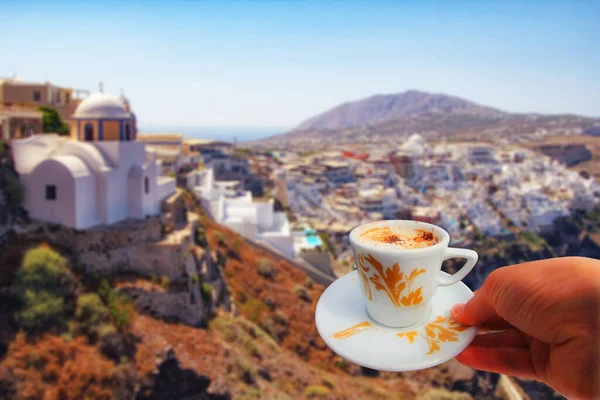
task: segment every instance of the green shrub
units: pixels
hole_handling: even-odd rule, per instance
[[[254,344],[252,340],[247,340],[244,344],[244,346],[251,356],[258,358],[262,357],[261,356],[260,349]]]
[[[109,305],[112,300],[112,297],[114,297],[114,292],[108,281],[106,279],[102,279],[99,284],[98,287],[97,292],[100,298],[104,304]]]
[[[237,239],[234,241],[233,242],[231,247],[234,252],[234,253],[239,255],[241,249],[242,243],[240,240],[241,239]]]
[[[237,359],[237,364],[238,376],[242,381],[248,384],[253,384],[256,380],[256,371],[252,364],[247,360],[245,358]]]
[[[6,196],[7,206],[9,210],[14,212],[18,210],[21,205],[24,198],[25,191],[23,185],[15,174],[8,172],[3,172],[3,180],[0,176],[0,181],[3,181],[4,191]]]
[[[96,333],[99,325],[108,320],[109,314],[109,310],[103,303],[99,295],[92,293],[87,293],[77,297],[76,310],[75,316],[82,332],[87,335],[92,335]]]
[[[76,278],[69,268],[67,260],[55,251],[47,247],[39,247],[27,251],[23,259],[21,266],[16,274],[14,285],[21,297],[24,298],[27,291],[40,292],[47,292],[48,295],[61,297],[74,294],[78,287],[78,282]]]
[[[279,311],[274,314],[274,321],[278,324],[285,326],[288,324],[288,319],[286,315],[280,311]]]
[[[201,294],[203,299],[207,302],[211,302],[212,300],[213,287],[209,283],[203,282],[201,286]]]
[[[168,276],[162,274],[158,283],[163,288],[168,290],[171,284],[171,282]]]
[[[520,233],[521,237],[532,244],[542,246],[546,244],[546,241],[540,236],[532,232],[526,231],[524,231]]]
[[[313,281],[310,277],[306,277],[304,284],[305,287],[309,289],[313,287]]]
[[[322,384],[326,387],[333,390],[334,386],[333,380],[327,377],[323,377],[321,381]]]
[[[251,321],[256,323],[260,321],[261,312],[264,310],[268,310],[267,306],[266,306],[260,301],[254,298],[248,298],[244,304],[240,307],[242,311],[247,317]]]
[[[206,247],[207,243],[206,232],[202,229],[198,229],[196,230],[195,239],[195,244],[202,247]]]
[[[52,107],[46,106],[40,106],[37,110],[42,112],[42,128],[43,132],[48,133],[56,133],[65,136],[69,134],[70,130],[68,124],[64,123],[60,115],[56,109]]]
[[[222,247],[225,247],[226,243],[225,236],[222,232],[218,231],[216,231],[214,235],[218,245]]]
[[[45,291],[37,291],[27,290],[23,295],[25,304],[24,308],[17,313],[17,319],[21,326],[27,331],[31,333],[40,333],[53,329],[64,330],[67,325],[65,315],[64,298],[53,295]]]
[[[247,300],[248,298],[245,292],[241,291],[236,291],[236,298],[237,300],[240,304],[244,304]]]
[[[301,299],[306,301],[310,301],[311,299],[307,291],[303,286],[297,285],[296,285],[294,289],[295,294]]]
[[[126,332],[129,328],[130,324],[135,308],[133,303],[130,298],[124,295],[117,293],[113,291],[112,299],[109,305],[111,319],[114,325],[119,332]]]
[[[322,232],[318,234],[321,240],[326,251],[330,252],[334,258],[338,258],[335,250],[335,246],[333,245],[327,232]]]
[[[271,279],[274,277],[275,271],[271,263],[268,259],[264,258],[263,258],[259,260],[259,261],[257,270],[259,274],[260,275],[266,278]]]
[[[349,368],[349,365],[347,361],[343,359],[339,359],[341,360],[336,361],[334,365],[339,369],[343,371],[348,372]]]
[[[198,274],[194,273],[191,273],[189,277],[190,281],[194,284],[198,284],[200,282],[200,278]]]
[[[310,385],[305,389],[304,394],[309,397],[323,397],[328,395],[330,391],[328,388],[322,385]]]
[[[25,330],[38,333],[52,329],[65,329],[67,325],[65,315],[66,309],[65,302],[78,291],[79,283],[69,268],[67,260],[49,247],[41,246],[30,250],[24,256],[21,266],[16,273],[13,285],[22,301],[23,306],[16,318]]]
[[[117,333],[117,331],[115,327],[111,324],[102,324],[98,330],[98,334],[100,337],[104,337],[112,335],[116,333]]]

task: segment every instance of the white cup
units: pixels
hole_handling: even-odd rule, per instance
[[[362,282],[361,287],[366,300],[367,310],[370,316],[379,323],[391,327],[407,327],[425,321],[431,312],[431,301],[438,287],[451,285],[460,281],[472,270],[478,259],[477,253],[473,250],[448,247],[450,236],[444,229],[428,223],[406,220],[384,220],[361,225],[351,231],[349,237],[354,254],[357,268]],[[440,240],[431,246],[420,248],[405,248],[382,244],[375,244],[359,240],[360,235],[366,230],[387,226],[393,231],[409,231],[420,230],[431,233]],[[448,277],[440,273],[443,261],[452,258],[464,258],[468,260],[459,271]]]

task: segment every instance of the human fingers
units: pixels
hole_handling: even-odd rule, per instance
[[[475,369],[532,379],[539,379],[536,374],[531,361],[530,353],[528,349],[510,347],[504,348],[475,346],[471,345],[464,351],[456,357],[456,360],[465,365]]]
[[[529,342],[525,336],[519,331],[515,329],[511,329],[500,332],[493,332],[477,335],[470,346],[490,348],[529,348]]]
[[[489,320],[500,318],[493,307],[488,302],[483,291],[479,290],[474,293],[474,296],[467,303],[455,305],[451,310],[453,318],[459,323],[465,325],[480,325]]]
[[[498,315],[494,312],[494,314],[488,317],[488,319],[478,325],[479,329],[492,330],[503,330],[513,328],[513,326],[503,318]],[[456,304],[451,310],[452,317],[458,322],[464,325],[470,325],[463,321],[471,321],[469,314],[465,316],[463,308],[465,304]]]

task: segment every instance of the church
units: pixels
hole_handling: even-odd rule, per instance
[[[141,218],[159,214],[161,202],[176,191],[175,179],[162,176],[162,168],[155,153],[146,149],[145,143],[137,140],[136,119],[126,98],[114,96],[100,91],[84,99],[77,107],[72,117],[70,137],[59,136],[55,134],[41,134],[12,141],[11,146],[15,167],[25,187],[24,205],[31,219],[60,224],[77,229],[88,229],[99,225],[110,224],[129,218]]]

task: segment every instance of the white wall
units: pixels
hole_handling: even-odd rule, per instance
[[[96,192],[96,179],[95,175],[87,175],[89,176],[77,177],[75,183],[76,189],[75,193],[76,215],[76,224],[78,229],[87,229],[101,223],[98,213],[98,208]]]
[[[172,195],[176,190],[176,183],[175,179],[171,178],[167,179],[163,177],[159,183],[158,181],[157,192],[157,197],[158,202],[159,202]]]
[[[259,230],[269,230],[273,225],[274,220],[273,219],[273,200],[269,200],[268,202],[261,202],[252,204],[256,207],[256,210],[258,221]]]
[[[93,142],[93,145],[115,166],[123,166],[127,169],[133,165],[143,165],[146,161],[146,151],[144,142],[130,141],[131,142],[111,141],[103,141],[99,142]]]
[[[39,164],[30,175],[23,175],[22,178],[26,188],[24,204],[31,218],[44,221],[60,224],[77,229],[75,196],[76,186],[75,180],[71,173],[71,171],[58,161],[49,159]],[[56,185],[56,200],[46,200],[46,185]]]
[[[293,238],[290,234],[276,234],[267,232],[265,233],[258,234],[258,239],[263,240],[267,242],[272,245],[288,257],[293,259],[295,257],[294,253]]]
[[[106,174],[107,186],[107,191],[103,194],[106,196],[107,210],[105,224],[111,224],[128,217],[128,190],[127,186],[128,178],[128,174],[126,174],[120,169],[115,169]]]
[[[257,226],[256,222],[249,221],[245,220],[241,220],[237,219],[238,220],[224,220],[224,225],[248,238],[255,239],[258,234]]]

